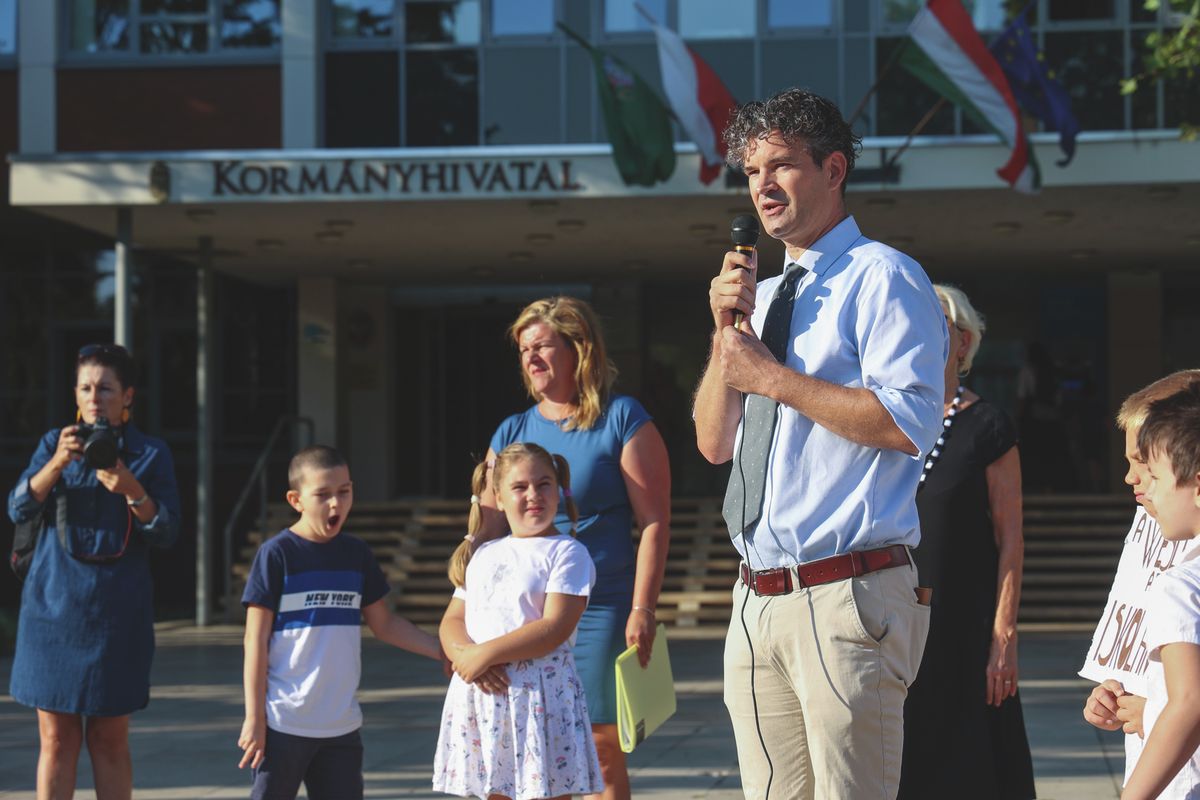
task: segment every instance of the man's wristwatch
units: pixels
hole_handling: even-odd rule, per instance
[[[149,497],[148,493],[144,493],[142,497],[136,500],[130,499],[127,496],[127,505],[134,508],[139,507],[148,501]]]

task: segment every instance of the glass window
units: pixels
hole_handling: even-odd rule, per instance
[[[140,51],[144,54],[170,54],[175,53],[190,54],[203,53],[208,50],[208,23],[161,22],[143,23],[140,28]]]
[[[651,26],[648,20],[636,9],[635,0],[605,0],[605,31],[611,33],[618,33],[644,31],[651,31]],[[667,22],[667,0],[642,0],[638,4],[661,25]]]
[[[1165,95],[1164,104],[1165,127],[1170,128],[1179,127],[1183,122],[1194,121],[1200,116],[1200,105],[1195,88],[1185,74],[1164,81],[1164,91]],[[1151,87],[1147,87],[1139,90],[1139,94],[1147,90]]]
[[[1007,21],[1005,0],[963,0],[963,5],[971,16],[977,31],[998,31],[1006,27]],[[924,0],[882,0],[882,17],[884,22],[896,25],[910,23],[924,4]],[[1032,22],[1036,15],[1036,8],[1031,12],[1030,21]]]
[[[1117,31],[1093,32],[1048,33],[1045,38],[1045,52],[1047,63],[1058,65],[1057,76],[1071,97],[1073,110],[1083,130],[1125,130],[1124,99],[1116,89],[1124,75],[1123,34]]]
[[[17,0],[0,0],[0,55],[11,55],[16,53],[16,6]]]
[[[480,40],[480,10],[478,0],[462,0],[458,2],[408,2],[405,6],[405,19],[406,41],[410,44],[477,44]]]
[[[756,3],[732,3],[727,0],[678,0],[679,32],[681,36],[692,39],[713,38],[733,38],[754,37],[757,28]]]
[[[405,90],[406,104],[406,145],[412,147],[433,146],[477,145],[479,140],[478,125],[478,56],[475,50],[424,50],[407,53]]]
[[[394,0],[333,0],[333,33],[335,37],[350,37],[375,38],[391,36],[393,30],[393,20],[395,7]]]
[[[1153,23],[1157,21],[1158,17],[1158,9],[1147,10],[1144,0],[1129,0],[1129,12],[1131,22],[1138,23]]]
[[[129,49],[129,0],[73,0],[71,8],[71,42],[73,50],[88,52],[123,51]]]
[[[279,0],[224,0],[224,5],[220,28],[221,44],[222,48],[257,47],[268,47],[276,45],[281,37]]]
[[[192,55],[213,53],[225,49],[269,48],[278,46],[281,38],[280,0],[141,0],[137,4],[126,0],[69,0],[70,49],[76,52],[93,53],[135,51],[147,55],[181,54]]]
[[[875,134],[882,136],[904,136],[909,134],[926,113],[939,103],[942,97],[897,63],[886,75],[881,76],[879,86],[874,96],[876,105]],[[954,105],[945,102],[922,131],[922,135],[950,135],[955,133]],[[906,44],[907,39],[895,38],[881,38],[876,40],[876,65],[886,65],[897,48]]]
[[[1160,127],[1158,116],[1158,101],[1159,87],[1157,82],[1141,81],[1137,91],[1130,96],[1131,126],[1135,129],[1154,129]],[[1134,75],[1142,73],[1146,69],[1145,60],[1146,48],[1145,43],[1146,33],[1135,31],[1132,35],[1132,68],[1129,72]],[[1131,0],[1131,2],[1140,3],[1140,0]]]
[[[207,11],[208,0],[141,0],[140,8],[142,15],[167,14],[184,14],[188,13],[203,14]]]
[[[923,5],[923,0],[882,0],[882,19],[885,23],[896,24],[907,24],[912,20]]]
[[[768,0],[767,18],[768,26],[772,29],[800,27],[831,27],[833,23],[832,3],[827,0],[815,0],[811,2],[798,3],[793,0]]]
[[[492,5],[491,31],[493,36],[526,35],[544,35],[554,32],[554,0],[493,0]]]
[[[1114,18],[1114,10],[1115,0],[1048,0],[1048,16],[1050,21],[1110,20]],[[1140,2],[1140,0],[1131,0],[1131,2]]]

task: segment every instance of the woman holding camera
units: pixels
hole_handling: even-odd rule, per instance
[[[40,520],[42,531],[24,582],[10,692],[15,701],[37,709],[41,748],[37,771],[38,798],[67,798],[73,795],[79,752],[85,740],[91,758],[97,797],[130,799],[132,792],[132,767],[128,739],[129,714],[147,705],[154,642],[149,547],[169,547],[179,535],[180,505],[171,454],[162,441],[142,434],[129,420],[134,393],[134,364],[128,352],[118,345],[102,344],[81,348],[75,368],[75,397],[79,423],[46,433],[8,499],[8,513],[14,524]]]

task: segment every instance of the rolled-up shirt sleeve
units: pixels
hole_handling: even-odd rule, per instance
[[[918,267],[880,261],[868,274],[860,299],[855,331],[859,350],[863,385],[874,393],[900,430],[919,451],[913,458],[921,458],[934,444],[941,426],[944,388],[944,373],[949,344],[944,315],[932,287]]]
[[[181,519],[180,500],[172,457],[165,446],[160,448],[155,447],[152,459],[140,480],[148,496],[155,502],[157,513],[150,521],[144,523],[134,518],[136,526],[148,544],[155,547],[164,548],[170,547],[179,537]]]
[[[43,506],[43,501],[38,501],[31,491],[30,479],[35,475],[49,462],[57,446],[57,438],[59,433],[56,429],[42,437],[27,467],[21,475],[8,498],[8,515],[13,524],[27,521],[35,516]]]

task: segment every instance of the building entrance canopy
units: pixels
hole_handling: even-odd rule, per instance
[[[215,266],[266,280],[323,273],[444,282],[493,277],[499,280],[577,280],[623,268],[667,276],[712,269],[728,244],[728,219],[751,209],[744,182],[733,172],[705,187],[698,179],[698,157],[692,145],[678,145],[678,166],[670,181],[651,187],[628,187],[621,182],[607,145],[571,145],[550,147],[380,150],[298,150],[29,155],[12,156],[10,202],[115,237],[118,208],[132,209],[132,240],[138,248],[190,254],[201,236],[212,240]],[[889,169],[901,139],[867,139],[849,189],[848,204],[865,231],[931,262],[969,257],[983,268],[1033,256],[1143,258],[1156,252],[1175,253],[1200,233],[1193,224],[1200,210],[1200,147],[1179,141],[1171,131],[1146,134],[1083,134],[1075,161],[1065,170],[1055,166],[1056,135],[1034,136],[1045,184],[1041,194],[1029,197],[1007,189],[994,172],[1007,153],[992,137],[918,138]],[[779,250],[764,242],[772,259]]]

